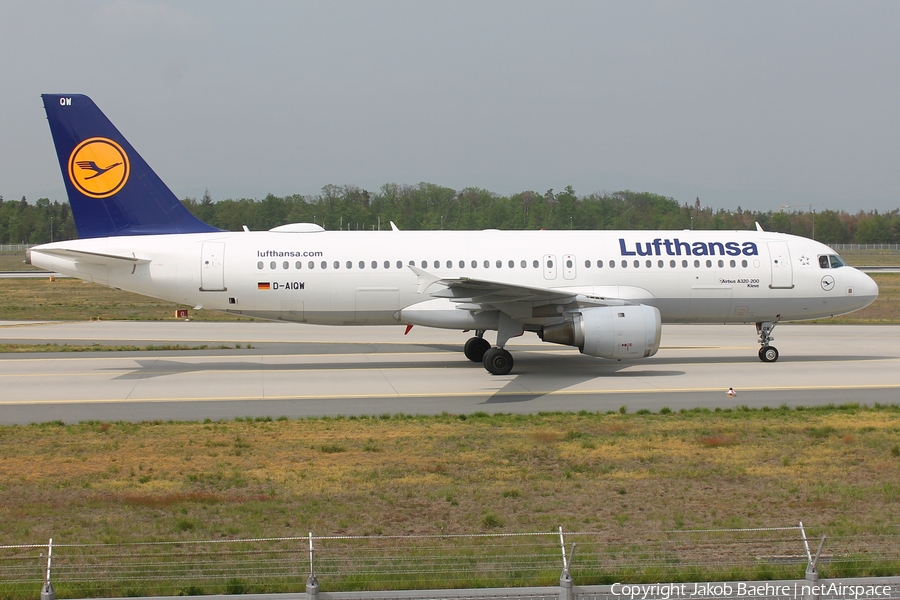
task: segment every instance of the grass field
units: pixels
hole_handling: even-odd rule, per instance
[[[631,540],[665,530],[788,526],[801,521],[833,538],[896,525],[900,502],[900,408],[845,406],[836,408],[753,410],[743,408],[633,414],[591,414],[493,415],[254,420],[196,423],[91,423],[0,427],[0,540],[4,544],[41,542],[51,537],[59,543],[103,542],[112,544],[148,540],[205,540],[334,534],[363,535],[547,531],[605,531],[612,539]],[[678,567],[653,574],[657,581],[678,580]],[[699,580],[716,572],[700,570]]]

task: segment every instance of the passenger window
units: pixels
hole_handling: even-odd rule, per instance
[[[298,270],[302,269],[302,263],[301,261],[297,261],[295,264],[295,268]]]
[[[515,264],[513,260],[509,260],[508,263],[508,267],[513,269]]]
[[[385,269],[389,269],[390,267],[390,262],[388,261],[384,261],[384,267]]]
[[[260,270],[264,268],[264,263],[261,261],[260,260],[257,264],[258,269],[260,269]]]
[[[718,267],[720,267],[720,268],[724,267],[724,261],[720,259],[719,261],[718,259]]]
[[[533,263],[533,268],[539,268],[539,262],[538,260],[534,260]]]
[[[484,260],[483,263],[485,268],[489,268],[490,262],[488,260]]]
[[[525,260],[521,260],[520,264],[521,268],[525,268],[527,267],[527,263]]]
[[[334,261],[333,264],[334,269],[339,269],[339,261]]]
[[[602,268],[604,264],[602,260],[598,260],[597,259],[596,264],[598,268]]]
[[[686,260],[682,260],[682,266],[683,268],[687,268],[688,266],[688,261]]]
[[[320,265],[323,270],[326,269],[327,269],[327,262],[322,260]]]
[[[742,259],[742,267],[745,268],[748,266],[748,262],[745,258],[743,261]]]
[[[711,268],[713,263],[712,262],[711,260],[707,259],[706,262],[706,266],[707,268]]]
[[[652,266],[652,261],[650,260],[646,260],[645,265],[648,269],[649,268]]]
[[[676,261],[674,260],[670,260],[670,268],[675,268],[676,266]]]
[[[830,268],[829,260],[828,256],[822,255],[821,254],[818,258],[820,268],[826,269]]]
[[[283,264],[283,269],[285,270],[289,269],[289,265],[290,266],[288,261],[284,261]]]
[[[591,261],[589,260],[585,260],[584,266],[587,268],[590,268],[591,266]]]
[[[476,267],[477,269],[477,262],[476,260],[472,260],[471,263],[471,268],[475,269]]]
[[[700,261],[698,260],[694,260],[694,266],[695,268],[699,268],[700,266]]]
[[[496,264],[495,262],[496,268],[501,268],[502,266],[502,261],[500,260],[496,260]]]
[[[571,259],[567,259],[566,264],[566,268],[571,269],[573,266],[573,262]]]
[[[639,268],[640,264],[640,261],[634,259],[633,264],[635,268]]]
[[[314,263],[313,261],[309,261],[308,263],[308,267],[311,271],[312,270],[316,267],[314,267]]]
[[[273,260],[270,264],[270,269],[276,269],[276,262],[274,261]]]
[[[622,260],[621,262],[621,266],[624,268],[628,267],[627,266],[627,262],[626,260]]]
[[[421,263],[421,268],[426,269],[427,267],[427,262],[426,260],[422,260]]]
[[[403,268],[402,261],[399,261],[399,259],[396,263],[397,269],[401,269]]]
[[[548,269],[552,269],[553,267],[553,261],[551,260],[547,260],[547,267]]]
[[[446,263],[446,267],[449,269],[453,268],[452,267],[452,262],[451,260],[447,260]]]
[[[462,260],[460,260],[458,264],[460,269],[464,269],[465,267],[465,262]]]
[[[610,260],[609,263],[609,268],[613,268],[617,265],[616,264],[614,260]]]
[[[736,266],[736,261],[732,259],[731,261],[730,259],[730,266],[731,268],[735,268]]]

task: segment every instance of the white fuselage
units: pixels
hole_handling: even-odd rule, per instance
[[[559,289],[578,294],[620,299],[658,307],[663,322],[751,322],[811,319],[845,313],[867,306],[877,295],[877,285],[865,274],[848,266],[824,267],[820,257],[834,255],[830,248],[807,238],[757,231],[445,231],[285,232],[231,232],[97,238],[54,243],[32,248],[31,259],[34,265],[97,283],[187,305],[269,319],[324,324],[403,324],[401,309],[430,300],[430,286],[422,286],[422,270],[437,279],[468,278],[531,288]],[[88,260],[50,253],[57,249],[91,253]],[[527,329],[540,326],[542,317],[520,319]],[[140,261],[106,260],[102,257],[134,257]],[[408,267],[411,263],[420,270],[419,275]]]

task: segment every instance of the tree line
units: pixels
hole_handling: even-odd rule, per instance
[[[429,183],[415,185],[385,184],[376,193],[350,185],[327,185],[316,195],[267,196],[263,199],[213,200],[208,192],[201,199],[187,198],[181,201],[198,218],[214,226],[228,230],[240,230],[244,225],[253,230],[264,230],[287,223],[302,222],[316,223],[328,230],[388,229],[392,220],[400,229],[415,230],[443,229],[460,230],[498,229],[509,230],[562,229],[671,229],[740,230],[753,229],[757,221],[764,229],[809,237],[825,243],[900,243],[900,208],[885,213],[860,211],[852,214],[843,211],[797,212],[712,209],[701,205],[699,199],[692,204],[679,204],[675,199],[647,192],[622,191],[578,196],[570,185],[560,192],[549,190],[543,193],[529,191],[503,196],[478,188],[466,188],[459,191]],[[18,201],[4,200],[0,195],[0,244],[42,243],[77,238],[69,204],[42,198],[32,205],[24,197]]]

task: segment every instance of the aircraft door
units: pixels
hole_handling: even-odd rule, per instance
[[[548,255],[543,256],[543,272],[545,279],[552,280],[556,279],[557,275],[557,268],[555,255]]]
[[[200,291],[226,291],[227,289],[224,284],[224,252],[225,246],[224,242],[203,242],[201,252],[201,280]]]
[[[575,255],[567,254],[562,257],[562,263],[563,275],[566,280],[575,280],[577,272],[576,260]]]
[[[792,267],[789,249],[787,243],[782,241],[769,241],[767,243],[769,252],[771,269],[771,279],[770,288],[788,289],[793,288],[792,271]]]

